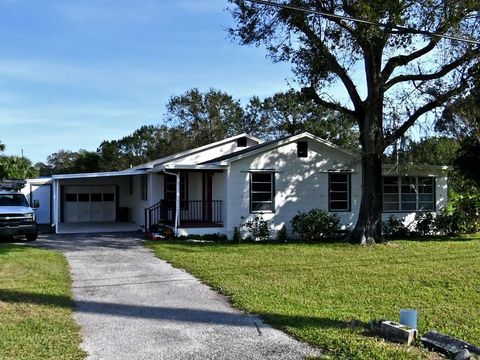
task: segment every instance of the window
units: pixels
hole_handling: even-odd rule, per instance
[[[250,175],[250,213],[261,212],[274,212],[274,173],[270,172],[251,172]]]
[[[65,200],[68,202],[77,202],[77,194],[73,194],[69,193],[67,194],[65,194]]]
[[[247,139],[246,137],[242,137],[237,139],[237,147],[247,147]]]
[[[82,193],[78,194],[78,201],[81,202],[89,202],[90,200],[90,194],[86,193]]]
[[[327,175],[329,175],[329,211],[334,212],[349,212],[351,209],[351,197],[350,193],[351,185],[351,173],[334,173],[332,172]]]
[[[298,141],[297,144],[297,157],[308,157],[308,142],[306,141]]]
[[[169,205],[174,208],[176,200],[176,176],[172,175],[165,175],[165,199]],[[187,208],[187,178],[185,173],[180,173],[180,194],[181,208]]]
[[[435,209],[434,195],[435,181],[434,177],[409,177],[387,176],[383,178],[383,211],[386,212],[411,211],[430,211]]]
[[[114,193],[104,193],[103,196],[103,201],[106,202],[113,202],[115,198]]]
[[[102,194],[100,193],[92,193],[91,196],[91,201],[94,202],[101,202],[102,200]]]
[[[141,175],[140,180],[140,199],[143,200],[147,200],[148,198],[148,175],[144,174],[145,175]]]

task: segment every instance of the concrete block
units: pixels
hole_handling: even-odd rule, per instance
[[[381,324],[381,336],[385,339],[389,341],[403,344],[410,345],[414,343],[417,335],[417,329],[412,329],[404,325],[391,321],[383,321]]]

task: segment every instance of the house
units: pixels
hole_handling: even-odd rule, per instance
[[[264,143],[246,133],[120,171],[95,173],[55,175],[51,179],[31,181],[31,199],[35,199],[37,193],[44,186],[51,188],[51,203],[38,210],[51,212],[51,223],[57,233],[119,231],[144,229],[161,221],[174,227],[179,235],[191,234],[220,233],[231,238],[234,228],[240,225],[241,217],[248,217],[260,213],[278,229],[284,224],[290,230],[290,220],[299,211],[307,211],[313,208],[321,208],[337,214],[343,226],[353,226],[356,221],[361,198],[361,167],[358,155],[308,133],[304,133]],[[447,203],[447,184],[446,167],[411,167],[407,172],[386,166],[384,170],[384,214],[385,220],[390,214],[412,221],[417,211],[440,211]]]

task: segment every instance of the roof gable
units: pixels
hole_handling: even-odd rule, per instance
[[[131,168],[135,170],[144,169],[151,169],[160,165],[179,160],[185,157],[190,156],[194,154],[203,152],[237,140],[238,138],[246,137],[254,142],[261,143],[261,140],[245,133],[243,133],[238,135],[228,138],[212,143],[199,147],[187,150],[158,159],[142,164],[136,166]]]
[[[203,164],[207,164],[224,162],[228,163],[239,160],[246,157],[254,155],[274,149],[299,140],[306,138],[313,140],[323,145],[325,145],[353,157],[357,157],[359,155],[347,150],[342,148],[328,141],[321,138],[315,136],[305,131],[304,133],[266,142],[260,144],[255,146],[250,147],[246,149],[212,159],[203,163]]]

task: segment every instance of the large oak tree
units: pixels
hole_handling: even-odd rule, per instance
[[[351,235],[351,241],[364,244],[381,240],[382,180],[382,156],[386,148],[403,136],[413,125],[439,110],[447,103],[469,91],[472,75],[478,70],[479,50],[478,45],[429,35],[425,32],[479,39],[480,25],[479,13],[480,0],[385,0],[381,1],[361,0],[283,0],[276,3],[306,9],[302,11],[242,0],[229,0],[233,5],[231,11],[237,24],[229,32],[241,44],[265,45],[269,55],[275,61],[286,61],[292,64],[293,72],[304,93],[321,106],[340,112],[356,121],[360,132],[361,158],[363,189],[357,224]],[[384,24],[380,26],[351,21],[344,18],[319,16],[310,11],[323,12]],[[346,96],[336,96],[328,87],[333,84],[341,84]],[[420,31],[409,31],[406,27]]]

